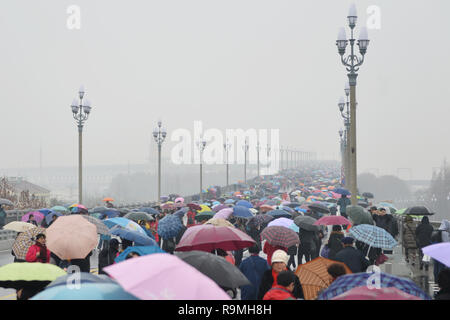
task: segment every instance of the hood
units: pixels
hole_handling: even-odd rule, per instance
[[[439,228],[439,230],[446,231],[450,233],[450,221],[449,221],[445,219],[444,220],[443,219]]]

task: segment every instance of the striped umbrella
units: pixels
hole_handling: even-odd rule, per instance
[[[406,278],[403,278],[381,272],[379,273],[368,273],[364,272],[362,273],[358,273],[340,276],[325,290],[318,296],[318,300],[329,300],[346,292],[356,287],[366,286],[370,285],[374,287],[378,284],[382,288],[394,287],[408,294],[416,296],[425,300],[431,300],[428,294],[427,294],[411,280]],[[375,284],[374,286],[373,280],[375,280]],[[372,278],[377,277],[377,280]]]
[[[379,248],[391,249],[397,245],[397,241],[385,230],[379,227],[365,224],[362,224],[357,226],[352,227],[349,232],[355,239],[367,244],[372,247]]]
[[[35,244],[35,237],[39,234],[45,234],[46,230],[45,228],[37,227],[36,227],[19,234],[16,239],[12,247],[12,249],[17,259],[25,260],[28,251],[31,246]]]
[[[261,239],[267,240],[270,245],[275,246],[281,246],[287,248],[291,247],[291,246],[299,244],[300,240],[298,234],[292,230],[292,229],[280,226],[270,226],[272,227],[267,227],[262,231],[261,235]]]
[[[336,263],[342,265],[345,269],[347,274],[352,274],[351,270],[343,263],[335,261],[321,257],[319,257],[304,264],[300,264],[295,272],[299,279],[302,286],[304,295],[306,300],[315,300],[317,296],[319,291],[328,288],[331,283],[333,279],[327,270],[329,266]]]

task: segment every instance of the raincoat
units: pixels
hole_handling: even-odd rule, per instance
[[[449,221],[445,219],[444,220],[443,219],[439,228],[442,232],[441,231],[442,242],[450,242],[450,221]]]
[[[37,262],[44,263],[43,259],[39,257],[40,258],[36,258],[36,255],[41,249],[38,245],[34,244],[29,249],[26,256],[26,262]],[[49,263],[50,261],[50,250],[46,249],[47,253],[47,258],[45,262],[45,263]]]

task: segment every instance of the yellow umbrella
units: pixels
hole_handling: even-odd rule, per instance
[[[207,206],[202,204],[202,205],[199,206],[202,208],[202,209],[197,212],[200,213],[207,211],[212,211],[211,208],[210,208]]]

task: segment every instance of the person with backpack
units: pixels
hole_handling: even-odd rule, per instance
[[[404,222],[403,227],[403,231],[402,244],[405,250],[405,259],[407,263],[411,262],[412,266],[415,266],[416,259],[417,253],[417,245],[415,236],[416,228],[415,224],[411,216],[406,216]]]
[[[425,271],[428,271],[429,266],[428,261],[425,265],[423,260],[424,254],[422,250],[425,247],[432,244],[431,238],[433,231],[433,227],[429,222],[429,218],[426,216],[424,216],[421,221],[421,222],[417,228],[415,233],[416,237],[416,241],[417,245],[420,250],[419,252],[420,262],[420,270],[423,270],[424,264],[425,266]]]

